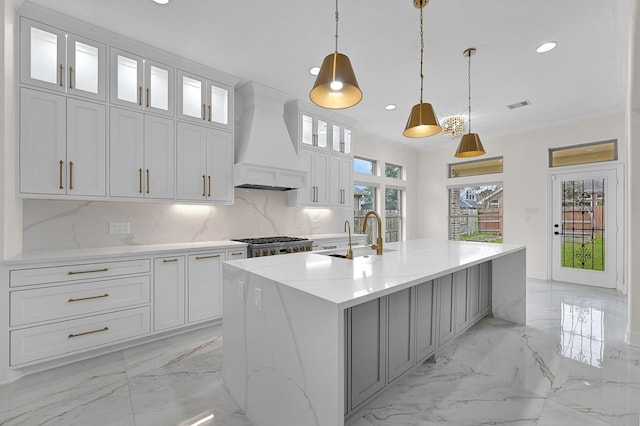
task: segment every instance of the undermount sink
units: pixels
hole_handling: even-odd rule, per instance
[[[376,251],[368,245],[361,245],[357,246],[352,246],[353,258],[366,257],[372,256],[373,257],[377,256]],[[334,249],[316,252],[320,254],[332,257],[347,259],[347,252],[348,248],[342,248],[338,249]],[[383,256],[385,252],[391,252],[396,250],[384,248],[383,251]]]

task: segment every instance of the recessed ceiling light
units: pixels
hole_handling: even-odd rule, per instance
[[[554,42],[546,42],[538,47],[536,50],[537,53],[544,53],[549,51],[555,48],[557,44]]]
[[[314,76],[317,76],[319,74],[320,68],[321,67],[316,66],[309,68],[309,73]]]
[[[168,4],[169,0],[152,0],[156,3],[159,4],[164,5]]]
[[[394,110],[398,107],[394,104],[389,104],[385,106],[385,110],[390,111]]]

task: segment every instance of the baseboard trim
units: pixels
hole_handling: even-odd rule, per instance
[[[640,332],[632,331],[629,328],[629,326],[627,326],[626,337],[625,336],[626,343],[633,346],[640,347]]]
[[[527,273],[527,277],[530,278],[541,280],[547,280],[547,278],[546,273],[540,273],[528,271]]]

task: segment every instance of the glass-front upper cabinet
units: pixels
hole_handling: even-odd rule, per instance
[[[22,17],[21,24],[21,53],[20,78],[22,83],[99,100],[105,100],[106,74],[106,48],[104,44]]]
[[[328,122],[306,114],[302,114],[301,125],[302,136],[301,141],[304,145],[322,148],[327,148],[328,138]]]
[[[178,117],[203,124],[210,124],[216,127],[230,129],[231,127],[229,87],[196,75],[179,70],[178,73]]]
[[[172,67],[117,49],[111,48],[111,90],[110,99],[112,103],[144,110],[166,115],[173,115],[174,105],[173,75],[174,71]]]
[[[332,148],[334,152],[346,153],[347,154],[351,153],[351,147],[352,133],[351,129],[346,128],[336,124],[332,124]]]

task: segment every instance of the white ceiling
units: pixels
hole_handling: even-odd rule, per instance
[[[439,117],[467,112],[467,59],[461,54],[467,47],[476,47],[477,53],[472,59],[472,128],[483,140],[592,116],[605,115],[623,111],[625,105],[629,0],[431,0],[424,10],[425,34],[424,101],[432,104]],[[331,0],[173,0],[166,6],[158,6],[150,0],[30,0],[35,3],[237,76],[243,81],[255,80],[305,100],[315,80],[307,71],[334,50],[335,2]],[[413,7],[413,0],[343,0],[340,4],[339,50],[349,56],[364,96],[360,104],[340,112],[358,121],[356,128],[387,140],[422,149],[451,145],[453,151],[457,143],[441,135],[420,139],[409,139],[402,136],[411,106],[419,101],[419,10]],[[535,53],[536,46],[550,40],[558,42],[557,48],[545,54]],[[505,106],[528,99],[532,105],[511,111]],[[383,107],[389,103],[398,104],[396,111],[386,112]]]

